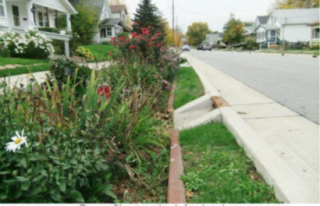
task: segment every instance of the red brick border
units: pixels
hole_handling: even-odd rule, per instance
[[[171,132],[170,158],[169,174],[168,185],[168,190],[167,203],[186,203],[185,191],[184,184],[180,178],[180,177],[183,173],[183,168],[182,155],[181,148],[179,142],[179,130],[175,129],[172,129]],[[167,112],[169,113],[173,113],[174,111],[173,105],[174,103],[174,94],[176,87],[176,79],[173,84],[168,102],[167,108]]]
[[[170,160],[169,175],[168,188],[168,192],[167,203],[186,203],[185,191],[184,184],[180,177],[183,173],[183,168],[182,155],[181,148],[179,142],[179,130],[175,129],[174,128],[171,132],[171,145]]]

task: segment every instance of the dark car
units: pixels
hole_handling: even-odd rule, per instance
[[[203,50],[203,45],[201,43],[199,46],[198,44],[197,50]]]

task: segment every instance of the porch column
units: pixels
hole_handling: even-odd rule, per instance
[[[69,13],[67,14],[66,14],[67,28],[68,31],[72,31],[71,22],[70,17],[71,19],[71,15]]]
[[[49,11],[48,7],[46,7],[46,11],[47,17],[48,27],[50,27],[50,20],[49,15]]]
[[[34,19],[34,15],[32,11],[33,6],[32,1],[30,1],[26,3],[27,9],[28,26],[29,29],[33,29],[35,25]]]
[[[69,44],[69,40],[65,40],[67,41],[64,41],[65,52],[65,56],[68,58],[70,58],[70,51]]]

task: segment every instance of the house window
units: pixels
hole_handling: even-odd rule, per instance
[[[107,36],[112,36],[112,28],[107,28]]]
[[[39,26],[42,27],[49,27],[47,19],[48,21],[47,16],[47,15],[46,13],[38,12]]]
[[[102,38],[106,38],[106,29],[104,28],[102,28],[100,32],[101,39]]]
[[[270,42],[274,43],[275,41],[276,43],[276,31],[270,31]]]
[[[4,4],[4,0],[0,0],[0,17],[5,17],[5,11],[4,8],[5,10]]]
[[[317,29],[313,29],[313,37],[311,38],[315,39],[319,39],[319,28],[315,28]]]
[[[14,26],[20,26],[20,18],[19,11],[19,7],[15,6],[12,6],[13,16]]]

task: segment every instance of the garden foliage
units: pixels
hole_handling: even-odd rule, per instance
[[[54,49],[52,44],[52,40],[43,34],[36,31],[31,31],[33,30],[28,31],[22,36],[9,30],[6,32],[0,35],[0,47],[2,47],[8,51],[10,56],[13,57],[29,58],[38,59],[47,59],[50,55],[54,53]]]

